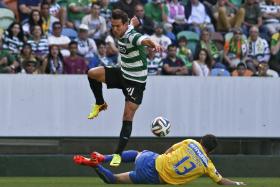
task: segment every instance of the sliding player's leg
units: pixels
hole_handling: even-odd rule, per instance
[[[113,155],[104,155],[97,152],[93,152],[92,154],[91,152],[91,159],[97,161],[99,163],[106,163],[110,162],[113,158]],[[122,158],[123,162],[134,162],[139,152],[135,150],[129,150],[127,151],[123,151],[121,155],[121,160]]]

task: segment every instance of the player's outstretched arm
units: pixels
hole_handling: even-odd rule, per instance
[[[162,46],[158,44],[149,38],[144,38],[146,39],[142,40],[141,45],[147,46],[153,48],[156,52],[160,52],[164,50],[163,49]]]
[[[247,185],[243,182],[232,181],[232,180],[226,178],[222,178],[218,183],[217,181],[217,184],[222,185],[239,185],[237,186],[242,185]]]

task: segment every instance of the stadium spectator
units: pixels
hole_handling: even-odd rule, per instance
[[[279,22],[280,16],[280,5],[274,4],[276,3],[272,0],[266,0],[260,5],[260,9],[261,9],[264,26],[269,32],[270,36],[272,36],[272,35],[280,30],[280,20]]]
[[[38,63],[36,58],[33,54],[32,52],[32,48],[30,44],[28,43],[24,43],[23,47],[19,56],[20,67],[21,69],[17,70],[18,72],[22,69],[26,66],[25,62],[31,62],[31,61],[35,63],[38,68],[40,64]]]
[[[256,74],[257,76],[262,77],[273,77],[278,78],[279,76],[277,72],[273,70],[269,69],[269,68],[268,64],[267,64],[261,63],[263,64],[259,64],[258,68],[258,72]]]
[[[165,58],[167,55],[167,50],[168,46],[172,43],[170,39],[171,38],[169,38],[164,34],[163,25],[164,24],[159,23],[157,25],[156,23],[154,30],[155,28],[155,32],[152,36],[151,34],[151,39],[156,42],[163,47],[163,51],[161,53],[157,53],[156,55],[162,58]]]
[[[243,33],[247,36],[249,35],[249,31],[252,26],[257,26],[259,29],[261,26],[263,21],[262,20],[262,16],[259,4],[255,2],[257,1],[255,0],[245,0],[245,3],[240,7],[245,9],[245,16],[242,28],[243,28]]]
[[[234,28],[233,35],[230,39],[225,41],[224,50],[224,61],[227,66],[231,69],[235,69],[240,62],[245,60],[246,56],[247,58],[248,48],[248,44],[247,40],[242,37],[242,33],[241,29],[237,29],[239,28],[235,29]]]
[[[60,21],[57,18],[50,14],[50,6],[47,2],[43,2],[41,5],[41,14],[43,22],[42,28],[44,33],[47,35],[52,33],[52,27],[53,23]]]
[[[120,0],[114,5],[113,9],[118,9],[122,10],[127,13],[129,18],[132,18],[134,15],[134,9],[136,5],[140,3],[138,0]]]
[[[232,72],[232,76],[237,77],[235,76],[249,77],[253,75],[253,72],[250,70],[248,70],[246,64],[243,62],[241,62],[237,64],[236,69]]]
[[[23,44],[25,40],[24,32],[23,31],[21,25],[17,22],[13,22],[4,33],[3,38],[3,49],[6,50],[10,53],[16,55],[16,56],[20,54],[20,50],[22,49]]]
[[[139,33],[144,34],[152,35],[154,32],[154,23],[152,19],[146,16],[144,8],[145,7],[141,4],[137,4],[134,9],[135,15],[140,21],[140,25],[139,26],[135,28]]]
[[[270,58],[270,49],[267,41],[259,36],[259,31],[258,27],[254,26],[250,28],[250,35],[248,39],[248,49],[249,49],[246,61],[249,70],[250,69],[254,74],[257,72],[257,68],[260,63],[268,63],[268,62]]]
[[[166,58],[164,59],[163,60],[162,74],[165,75],[188,75],[189,72],[183,61],[178,57],[176,56],[177,50],[177,46],[172,44],[171,43],[168,47],[168,54]]]
[[[199,34],[200,34],[201,30],[202,29],[207,28],[210,32],[214,32],[214,26],[211,22],[212,13],[210,9],[206,8],[206,6],[198,0],[190,0],[187,5],[185,11],[187,22],[189,26],[189,29]]]
[[[165,23],[163,27],[164,29],[165,34],[169,39],[170,37],[170,39],[172,42],[172,44],[176,44],[177,42],[176,36],[173,31],[173,27],[172,24],[168,23]]]
[[[100,0],[100,5],[101,7],[100,12],[100,16],[104,18],[105,18],[106,22],[107,28],[111,28],[111,22],[110,22],[112,14],[112,8],[110,4],[110,0]]]
[[[144,7],[145,13],[146,16],[150,18],[156,23],[163,23],[167,22],[167,15],[168,11],[166,6],[164,6],[164,1],[160,0],[151,0],[150,2],[146,3]]]
[[[37,60],[38,60],[42,63],[43,60],[46,56],[48,52],[49,45],[47,37],[44,34],[42,30],[42,27],[38,25],[36,25],[31,28],[31,35],[27,41],[27,43],[28,43],[32,46],[32,50],[34,54],[35,55]]]
[[[272,55],[270,60],[269,63],[270,68],[276,71],[280,76],[280,33],[278,33],[280,32],[276,33],[272,36],[271,43],[271,55]]]
[[[95,55],[97,52],[97,48],[96,44],[94,40],[88,37],[88,31],[89,29],[87,25],[86,24],[82,24],[79,26],[78,37],[78,38],[74,40],[77,41],[78,45],[78,55],[82,56],[86,58],[88,62],[91,62],[95,56]]]
[[[85,58],[80,56],[77,54],[78,48],[78,43],[75,41],[71,41],[69,44],[70,56],[65,58],[64,59],[64,74],[84,74],[86,73],[88,68],[87,67],[88,62],[87,62]]]
[[[49,45],[56,45],[60,47],[61,53],[64,56],[69,56],[70,54],[69,50],[68,49],[68,45],[70,42],[71,41],[70,38],[61,34],[62,32],[62,26],[60,22],[54,22],[52,26],[53,31],[52,35],[49,35],[48,39]]]
[[[193,61],[192,70],[192,74],[196,76],[204,76],[202,77],[210,76],[210,74],[212,67],[212,60],[210,55],[208,51],[208,50],[202,48],[199,53],[198,59]]]
[[[50,6],[50,10],[49,8],[50,15],[51,15],[55,17],[61,22],[63,26],[66,26],[67,22],[67,13],[65,8],[61,6],[57,3],[57,0],[43,0],[46,1]]]
[[[20,19],[21,22],[25,20],[28,20],[29,17],[32,11],[32,10],[36,10],[40,11],[40,5],[42,1],[43,0],[19,0],[18,3],[18,7]]]
[[[217,25],[217,31],[229,32],[232,28],[240,28],[244,20],[245,12],[244,8],[239,8],[236,13],[235,9],[229,4],[228,0],[218,0],[216,4],[213,8],[213,12]]]
[[[181,58],[186,66],[187,66],[188,69],[191,70],[193,57],[191,50],[187,47],[187,44],[188,42],[186,37],[183,36],[178,39],[178,45],[177,56]]]
[[[89,14],[91,11],[91,7],[90,9],[91,3],[93,1],[89,0],[69,0],[67,5],[67,9],[68,21],[69,21],[73,24],[72,25],[71,27],[78,28],[81,23],[82,18],[87,14]]]
[[[133,171],[114,175],[110,170],[103,167],[102,164],[112,161],[112,155],[103,155],[97,152],[91,153],[91,158],[87,158],[77,154],[73,159],[76,164],[81,165],[89,166],[95,169],[95,171],[105,183],[110,184],[169,184],[178,185],[187,184],[203,175],[210,177],[214,182],[220,185],[246,185],[245,183],[233,181],[222,177],[215,167],[208,155],[217,147],[218,143],[216,138],[213,134],[208,134],[203,136],[199,142],[192,139],[187,139],[175,144],[168,149],[162,155],[146,150],[140,152],[133,150],[123,152],[122,157],[125,162],[134,162],[135,166]]]
[[[22,68],[22,69],[21,73],[26,74],[40,74],[39,68],[38,67],[38,63],[33,61],[24,61],[24,64],[23,62],[24,66]]]
[[[115,59],[113,59],[109,57],[108,58],[107,51],[107,47],[105,42],[104,41],[100,41],[98,44],[98,52],[94,60],[88,65],[89,69],[99,66],[116,66],[117,61],[112,61]]]
[[[24,21],[24,23],[22,23],[22,28],[25,34],[25,35],[29,36],[30,34],[31,27],[35,27],[33,26],[38,25],[42,27],[43,25],[43,21],[41,16],[40,11],[36,10],[32,10],[31,14],[30,15],[28,20]]]
[[[167,2],[166,6],[168,11],[167,16],[167,22],[173,25],[174,31],[175,35],[176,34],[179,32],[187,29],[187,21],[185,15],[185,9],[183,5],[177,0],[170,0],[170,2]]]
[[[89,37],[97,41],[104,39],[105,35],[107,31],[106,19],[101,16],[100,15],[100,4],[96,2],[91,4],[91,13],[83,17],[82,22],[82,24],[84,24],[88,25],[89,29],[88,31]]]
[[[153,49],[153,48],[148,47],[146,48],[147,52],[147,63],[148,71],[148,75],[159,75],[161,74],[162,64],[162,59],[160,57],[156,56],[156,52]]]
[[[49,48],[49,52],[47,56],[44,60],[42,66],[42,73],[53,74],[62,74],[63,72],[63,60],[64,60],[62,55],[60,51],[60,47],[57,45],[50,45]]]
[[[210,33],[208,29],[204,28],[201,33],[200,37],[200,41],[196,47],[195,52],[194,58],[198,59],[197,58],[199,57],[199,53],[201,49],[206,49],[211,56],[212,61],[212,65],[215,65],[213,64],[221,62],[221,57],[220,53],[221,53],[218,48],[216,43],[211,40]]]
[[[2,40],[0,37],[0,73],[13,73],[17,72],[15,71],[19,66],[19,64],[16,60],[15,56],[8,52],[7,50],[3,50],[2,45]]]

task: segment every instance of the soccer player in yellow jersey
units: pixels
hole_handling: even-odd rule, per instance
[[[213,135],[210,134],[203,136],[200,142],[198,142],[192,139],[187,139],[174,145],[168,149],[165,153],[160,155],[156,153],[146,150],[142,152],[133,151],[133,150],[123,152],[121,156],[124,162],[135,162],[135,167],[133,171],[118,174],[114,174],[109,170],[103,167],[100,163],[108,162],[112,159],[112,155],[105,155],[95,152],[91,153],[91,158],[86,158],[80,155],[74,156],[74,163],[81,165],[85,165],[93,167],[101,179],[106,183],[114,184],[113,183],[125,184],[129,183],[140,184],[185,184],[190,182],[203,175],[207,175],[209,177],[216,183],[222,185],[246,185],[242,182],[232,181],[221,176],[208,156],[217,146],[217,138]]]

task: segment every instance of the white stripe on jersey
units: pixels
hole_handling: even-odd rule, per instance
[[[138,71],[134,72],[130,72],[125,70],[121,67],[121,71],[131,76],[136,77],[140,77],[147,76],[147,69],[145,70]]]
[[[138,61],[131,63],[123,63],[125,62],[121,61],[121,66],[128,68],[140,67],[144,64],[143,63],[140,59],[140,61]]]
[[[137,51],[133,51],[127,54],[128,55],[122,54],[121,55],[121,56],[127,58],[131,58],[136,57],[140,55],[139,52],[139,50],[135,50]]]

